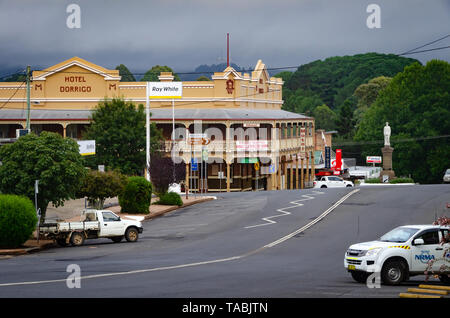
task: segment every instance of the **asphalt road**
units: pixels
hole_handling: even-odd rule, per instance
[[[380,289],[370,289],[366,285],[355,283],[343,267],[344,253],[350,244],[375,239],[396,226],[407,224],[431,224],[437,215],[450,214],[444,206],[450,199],[450,185],[365,187],[352,194],[331,212],[329,208],[354,189],[329,189],[220,194],[217,200],[181,209],[150,221],[144,222],[144,232],[137,243],[113,243],[107,239],[86,241],[85,247],[54,248],[34,254],[0,260],[0,297],[96,297],[231,298],[238,297],[275,298],[343,297],[347,298],[398,297],[398,292],[405,292],[407,287],[423,281],[423,276],[414,277],[402,286],[395,287],[382,285]],[[66,279],[73,273],[66,271],[71,263],[80,267],[81,275],[80,288],[68,288]],[[325,211],[329,212],[322,220],[305,230],[300,228],[315,220]]]

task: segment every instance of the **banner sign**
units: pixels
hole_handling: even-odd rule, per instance
[[[81,141],[77,141],[77,142],[79,146],[79,150],[80,154],[84,156],[89,155],[95,155],[95,140],[79,140]]]
[[[366,156],[366,163],[382,163],[382,157],[380,156]]]
[[[299,157],[302,158],[306,158],[306,128],[302,127],[300,129],[300,150]]]
[[[150,99],[177,99],[182,98],[182,82],[149,82],[149,89],[148,93]]]
[[[331,148],[328,146],[326,146],[325,149],[325,169],[330,169],[331,167]]]
[[[266,140],[248,140],[246,141],[236,141],[236,150],[239,151],[255,152],[256,151],[268,151],[268,141]]]
[[[341,171],[342,169],[342,149],[336,149],[336,165],[335,170],[337,171]]]

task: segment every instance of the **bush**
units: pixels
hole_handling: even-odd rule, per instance
[[[414,180],[411,178],[395,178],[397,179],[393,179],[388,182],[392,184],[405,183],[414,183]]]
[[[370,179],[366,179],[365,182],[366,183],[372,183],[370,184],[377,183],[382,183],[382,181],[378,178],[368,178]]]
[[[128,213],[137,213],[148,214],[151,201],[152,193],[152,184],[143,177],[129,177],[126,184],[123,192],[118,197],[121,208],[121,212]]]
[[[105,172],[95,171],[91,171],[83,178],[82,185],[78,191],[77,196],[81,198],[86,197],[92,206],[97,209],[103,209],[105,199],[115,197],[121,194],[124,189],[126,182],[126,176],[118,172],[112,171]]]
[[[165,205],[175,205],[182,206],[183,204],[183,202],[179,194],[174,192],[167,192],[161,196],[159,201],[158,204]]]
[[[35,208],[31,200],[26,197],[13,195],[0,194],[0,246],[10,248],[19,246],[29,239],[35,229],[36,229],[37,219]]]

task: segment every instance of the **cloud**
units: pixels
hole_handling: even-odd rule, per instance
[[[429,2],[421,0],[375,0],[371,1],[359,0],[331,1],[319,0],[230,0],[226,1],[184,0],[149,1],[118,0],[76,1],[81,9],[81,29],[69,29],[66,25],[66,7],[75,1],[38,0],[0,1],[0,40],[2,47],[0,54],[0,65],[52,65],[72,56],[79,56],[106,67],[113,67],[122,63],[134,70],[144,71],[156,64],[168,65],[179,71],[191,70],[200,64],[216,64],[220,58],[225,59],[226,47],[226,32],[231,34],[231,60],[244,67],[253,66],[260,57],[270,67],[297,65],[336,55],[348,55],[367,52],[396,53],[403,52],[449,33],[450,29],[450,17],[449,2],[445,0]],[[370,29],[365,25],[368,14],[365,9],[371,3],[377,3],[381,9],[381,29]],[[448,49],[411,56],[425,62],[432,58],[449,59]],[[449,40],[440,46],[450,44]]]

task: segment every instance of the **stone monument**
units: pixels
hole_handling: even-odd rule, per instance
[[[392,168],[392,155],[394,148],[390,147],[390,143],[391,127],[390,127],[388,122],[386,122],[386,125],[383,130],[384,136],[384,146],[381,150],[383,155],[383,168],[380,174],[381,181],[386,182],[387,182],[392,179],[395,178],[395,174]]]

